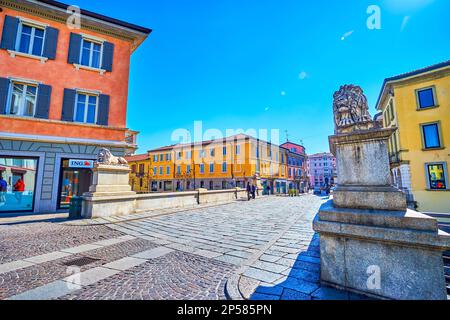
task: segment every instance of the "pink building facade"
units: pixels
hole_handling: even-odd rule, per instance
[[[336,158],[330,153],[319,153],[312,155],[308,156],[307,164],[307,168],[310,186],[310,188],[322,188],[328,185],[333,185],[335,181],[336,171]]]
[[[303,146],[290,142],[285,143],[280,146],[288,150],[289,150],[288,155],[288,189],[293,189],[297,190],[301,192],[306,192],[308,185],[307,166],[306,162],[307,158],[305,149]]]

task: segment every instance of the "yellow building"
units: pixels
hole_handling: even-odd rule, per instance
[[[389,141],[389,149],[393,180],[395,184],[409,195],[410,204],[416,204],[418,211],[432,213],[450,213],[449,163],[450,153],[450,61],[439,64],[391,78],[385,80],[376,108],[383,113],[383,127],[398,127],[398,129]]]
[[[227,189],[237,187],[245,188],[249,181],[265,187],[270,186],[273,193],[286,193],[287,175],[287,156],[288,150],[267,142],[259,140],[244,134],[240,134],[231,137],[189,144],[178,144],[151,150],[146,154],[127,158],[131,167],[130,183],[135,191],[140,192],[186,191],[201,188],[212,190]]]

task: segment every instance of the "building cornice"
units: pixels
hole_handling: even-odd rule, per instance
[[[71,138],[54,136],[38,135],[34,135],[20,134],[14,133],[0,132],[0,140],[28,141],[35,142],[59,143],[66,144],[76,144],[97,146],[120,147],[126,148],[130,147],[128,144],[122,141],[117,141],[101,140],[91,139]]]
[[[133,51],[145,40],[149,33],[140,32],[129,28],[91,17],[81,14],[81,22],[82,30],[87,30],[131,42]],[[67,11],[57,7],[56,6],[33,0],[0,0],[0,6],[6,8],[22,12],[48,20],[64,24],[66,23],[70,15]]]

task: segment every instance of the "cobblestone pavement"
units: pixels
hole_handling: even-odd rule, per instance
[[[249,294],[254,298],[275,298],[301,298],[293,284],[284,287],[280,295],[269,294],[261,288],[265,286],[278,286],[284,275],[289,274],[292,266],[298,266],[298,253],[310,249],[317,249],[317,239],[312,241],[311,221],[324,200],[311,195],[296,198],[280,197],[263,198],[256,201],[239,201],[224,205],[193,209],[162,216],[101,226],[71,226],[59,223],[33,223],[0,225],[0,299],[225,299],[224,290],[226,280],[249,261],[254,261],[251,271],[244,276],[251,282],[261,275],[268,276],[271,271],[277,278],[259,280],[257,292]],[[81,282],[74,284],[66,269],[71,260],[85,257],[96,259],[78,269]],[[305,258],[310,264],[302,264],[303,269],[310,267],[317,272],[317,251],[312,250]]]

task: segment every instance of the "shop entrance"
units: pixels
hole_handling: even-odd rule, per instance
[[[69,208],[70,202],[73,197],[81,197],[84,193],[89,191],[89,188],[92,183],[92,169],[94,164],[94,160],[64,159],[62,161],[61,169],[58,208],[61,209],[65,209]]]

